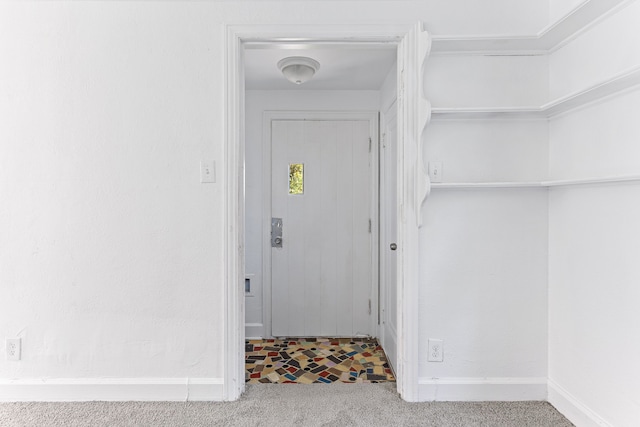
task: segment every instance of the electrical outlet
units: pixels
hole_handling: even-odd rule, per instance
[[[428,339],[428,362],[443,362],[443,340],[439,339]]]
[[[15,338],[11,339],[6,339],[6,356],[7,360],[13,360],[17,361],[21,359],[21,338]]]

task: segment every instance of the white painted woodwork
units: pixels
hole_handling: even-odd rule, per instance
[[[506,106],[484,107],[432,107],[433,120],[474,119],[511,118],[515,119],[530,118],[551,118],[594,103],[606,101],[610,96],[620,94],[637,89],[640,84],[640,66],[636,65],[612,75],[606,77],[585,87],[538,106]]]
[[[434,36],[434,54],[500,54],[507,55],[511,54],[520,55],[544,54],[559,48],[582,34],[585,30],[633,2],[635,0],[610,0],[606,1],[592,0],[586,0],[579,2],[574,1],[570,4],[564,4],[552,10],[552,22],[533,35],[514,34],[489,36],[480,35],[458,36],[450,36],[442,35]],[[548,3],[554,6],[557,0]]]
[[[395,102],[384,115],[380,162],[381,166],[380,175],[381,188],[380,211],[380,224],[381,228],[380,245],[381,274],[380,279],[380,343],[384,350],[388,360],[395,371],[397,364],[397,260],[396,252],[390,248],[391,244],[397,244],[397,122],[397,113]]]
[[[272,216],[283,219],[283,248],[272,248],[271,266],[272,302],[272,335],[277,336],[348,336],[371,335],[369,305],[372,278],[370,218],[371,204],[371,156],[369,150],[369,121],[356,121],[273,120],[271,124],[271,154]],[[288,167],[293,163],[304,163],[304,195],[289,195]]]
[[[464,182],[442,183],[436,183],[432,184],[432,189],[462,189],[485,188],[531,188],[560,187],[598,184],[605,184],[631,182],[636,182],[640,181],[640,175],[630,175],[622,176],[618,176],[591,178],[586,178],[559,180],[544,181],[538,182]]]
[[[224,124],[226,142],[225,175],[226,189],[224,201],[226,208],[224,216],[224,246],[226,254],[224,268],[225,291],[224,312],[225,327],[224,332],[225,356],[223,394],[225,400],[237,400],[245,389],[244,377],[245,373],[244,360],[245,331],[242,326],[245,318],[244,305],[244,283],[245,263],[244,240],[245,235],[244,170],[245,149],[244,132],[244,102],[245,98],[244,83],[244,68],[242,62],[242,42],[233,29],[227,27],[226,42],[226,55],[225,94],[227,105],[226,119]]]
[[[407,33],[398,46],[398,86],[397,195],[398,199],[397,214],[397,262],[398,272],[397,276],[398,320],[398,359],[402,362],[397,365],[398,390],[403,398],[408,401],[419,401],[418,378],[418,344],[413,337],[419,336],[418,331],[419,305],[418,301],[420,276],[420,245],[419,230],[422,220],[421,207],[429,187],[429,179],[425,169],[421,155],[422,134],[428,118],[422,115],[428,107],[422,89],[424,74],[424,65],[428,51],[425,45],[429,42],[429,36],[422,22],[418,22],[411,31]]]

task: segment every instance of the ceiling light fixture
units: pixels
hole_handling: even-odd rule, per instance
[[[311,79],[320,67],[319,62],[311,58],[305,57],[288,57],[279,61],[277,65],[280,70],[287,79],[292,82],[299,85]]]

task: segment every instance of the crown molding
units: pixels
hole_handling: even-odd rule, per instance
[[[459,36],[433,35],[432,55],[445,55],[449,54],[468,55],[474,54],[481,55],[543,55],[555,51],[595,25],[633,2],[635,0],[586,0],[557,21],[550,24],[534,35],[511,34],[488,36]]]

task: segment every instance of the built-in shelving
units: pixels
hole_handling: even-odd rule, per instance
[[[506,118],[550,118],[587,104],[595,102],[620,92],[640,88],[640,65],[624,71],[581,90],[562,97],[538,107],[501,107],[493,108],[489,107],[471,108],[432,108],[432,118],[437,119],[477,119]]]
[[[434,183],[430,184],[432,189],[463,189],[486,188],[544,188],[583,185],[631,182],[640,182],[640,175],[626,175],[622,176],[616,176],[596,178],[591,178],[564,180],[534,181],[524,182],[470,182]]]

